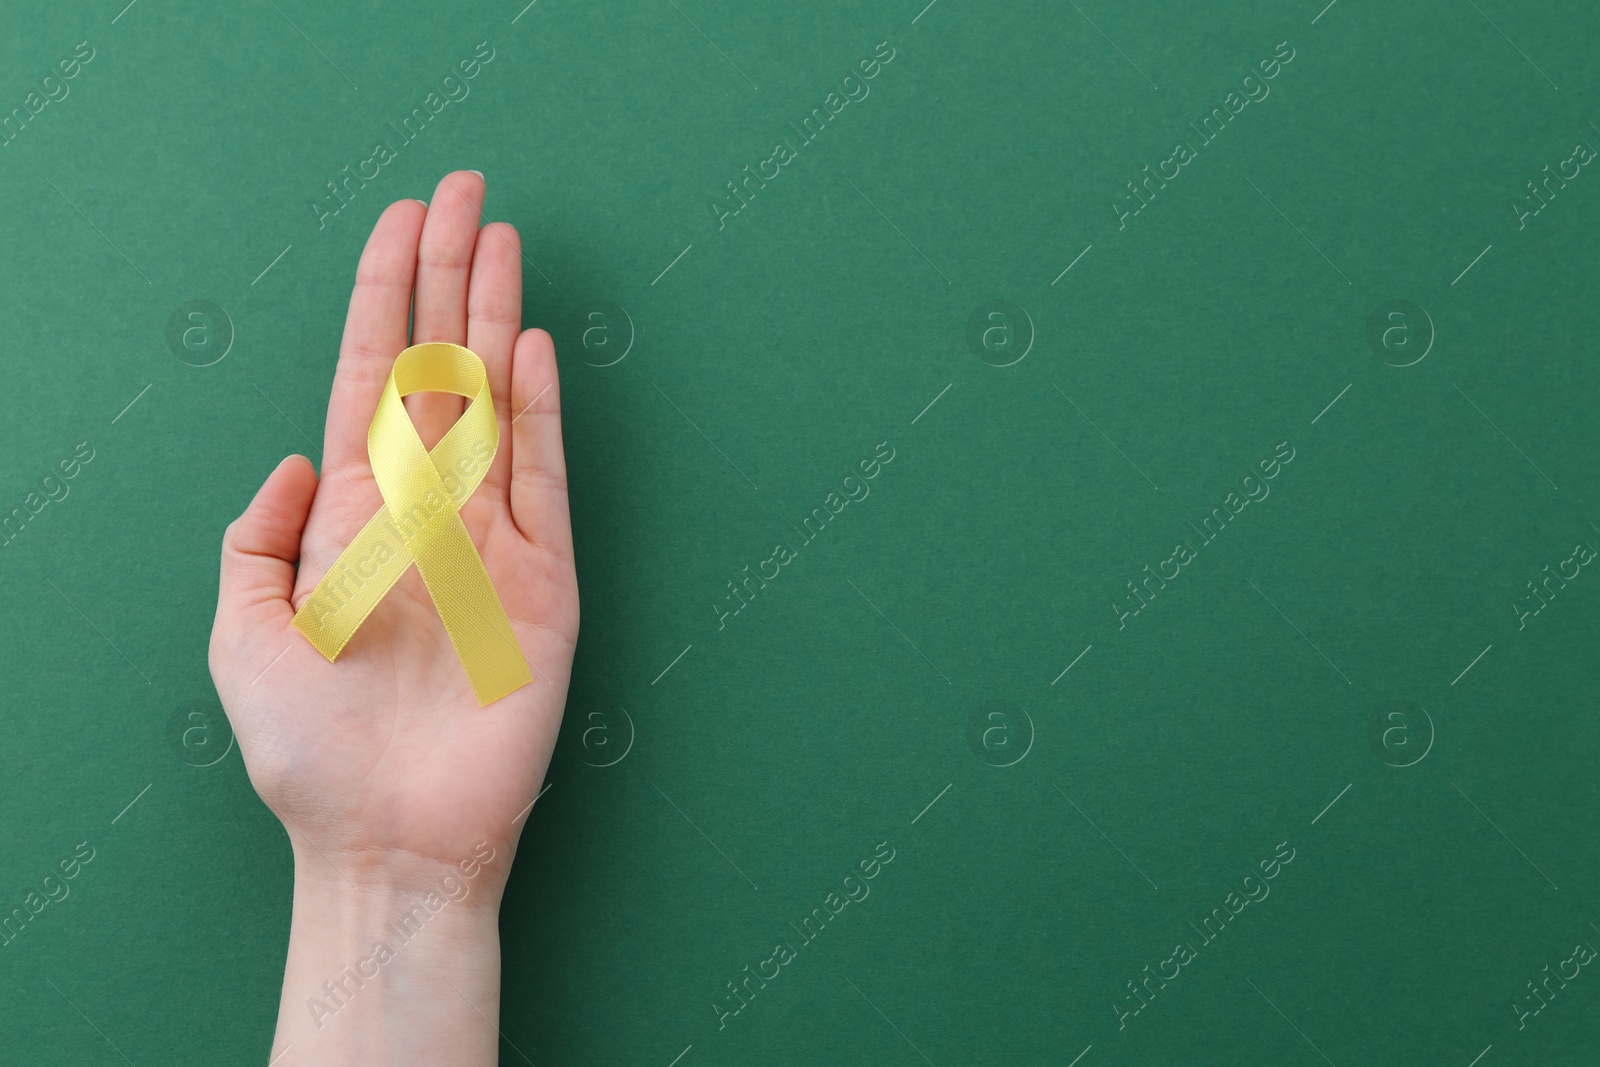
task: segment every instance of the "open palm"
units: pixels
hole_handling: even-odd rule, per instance
[[[210,646],[210,668],[256,790],[289,830],[349,880],[368,867],[396,862],[453,865],[486,840],[509,855],[550,759],[561,719],[578,627],[578,604],[561,438],[556,361],[548,333],[521,329],[521,254],[516,230],[501,222],[478,229],[485,186],[476,171],[446,175],[429,207],[408,199],[391,205],[378,220],[360,260],[329,404],[320,480],[304,457],[290,456],[267,480],[248,509],[224,535],[218,608]],[[483,359],[500,429],[500,446],[482,483],[460,510],[533,674],[533,682],[481,708],[426,587],[413,566],[385,597],[332,664],[289,623],[324,573],[383,503],[367,459],[367,430],[396,355],[410,344],[432,341],[462,343]],[[423,444],[431,449],[464,409],[461,397],[428,392],[405,400]]]

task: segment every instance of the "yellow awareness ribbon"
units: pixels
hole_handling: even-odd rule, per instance
[[[415,563],[482,707],[532,681],[529,669],[459,510],[484,478],[498,448],[499,431],[484,365],[478,356],[466,347],[443,342],[410,346],[397,357],[368,430],[368,456],[384,504],[337,559],[293,618],[293,624],[327,660],[333,661],[395,583]],[[430,453],[422,443],[401,398],[426,391],[454,393],[469,400],[465,412]]]

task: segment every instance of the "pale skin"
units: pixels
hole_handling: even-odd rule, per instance
[[[544,330],[521,328],[522,259],[517,231],[504,222],[480,227],[485,181],[474,171],[447,174],[427,206],[413,199],[394,203],[379,217],[359,262],[329,402],[320,478],[308,459],[294,454],[279,464],[223,538],[219,597],[209,654],[211,672],[254,786],[289,834],[294,863],[293,913],[277,1029],[268,1058],[277,1067],[295,1064],[491,1064],[497,1061],[500,969],[498,909],[517,842],[551,757],[564,707],[579,619],[553,343]],[[532,683],[482,708],[415,567],[389,592],[334,663],[324,659],[290,623],[321,577],[383,502],[367,460],[367,430],[396,354],[426,340],[464,344],[484,360],[499,422],[500,444],[488,474],[460,511],[533,673]],[[424,444],[431,448],[464,410],[461,398],[429,392],[404,400]],[[402,942],[392,924],[421,904],[421,930]]]

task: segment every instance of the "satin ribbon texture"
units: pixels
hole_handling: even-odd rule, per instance
[[[415,563],[482,707],[532,681],[528,666],[459,510],[484,478],[499,445],[499,431],[484,365],[469,348],[449,343],[428,343],[410,346],[397,357],[368,430],[369,460],[384,504],[337,559],[293,618],[293,624],[325,658],[332,662],[400,577]],[[431,451],[424,448],[401,398],[426,391],[454,393],[468,399],[466,411]]]

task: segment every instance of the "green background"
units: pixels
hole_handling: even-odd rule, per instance
[[[0,555],[1,912],[87,839],[96,857],[0,954],[4,1063],[265,1063],[290,917],[291,850],[229,745],[205,662],[221,532],[281,457],[319,439],[354,263],[379,210],[463,166],[487,173],[487,217],[515,223],[526,247],[525,318],[557,338],[584,624],[564,727],[503,908],[502,1061],[540,1064],[961,1063],[1593,1064],[1600,982],[1586,969],[1520,1029],[1514,1003],[1583,941],[1599,946],[1594,642],[1600,583],[1587,569],[1519,625],[1526,584],[1599,539],[1595,267],[1600,178],[1589,165],[1521,228],[1511,204],[1580,142],[1600,148],[1595,8],[1574,1],[1370,3],[826,2],[201,4],[96,2],[8,5],[0,49],[0,115],[17,106],[80,40],[95,57],[0,155],[5,350],[3,514],[86,440],[95,457]],[[713,1005],[882,841],[896,858],[775,980],[721,1029]],[[311,204],[485,40],[495,59],[323,229]],[[723,229],[711,205],[882,42],[894,60]],[[883,441],[896,457],[750,605],[719,629],[715,604]],[[1282,41],[1295,58],[1123,229],[1112,206]],[[1210,946],[1190,930],[1284,841],[1295,857]],[[1210,545],[1191,530],[1284,441],[1295,457]],[[1124,627],[1113,605],[1182,541],[1198,555]],[[1198,956],[1135,1017],[1127,986],[1182,941]],[[1395,300],[1411,301],[1404,328],[1420,363],[1368,342],[1368,317]],[[187,351],[166,339],[173,314],[199,299],[217,307]],[[172,721],[193,711],[209,727],[175,742]]]

